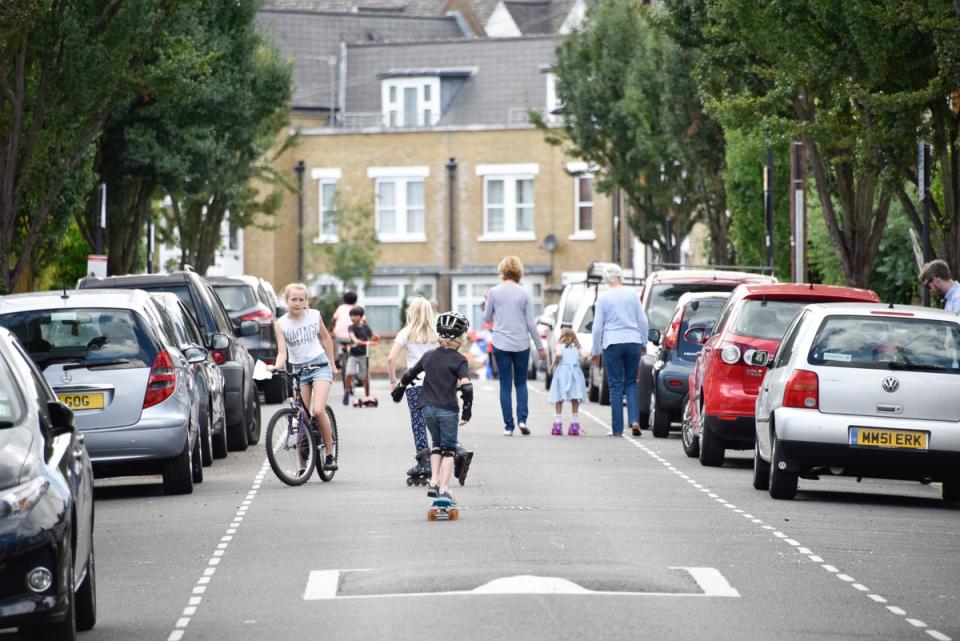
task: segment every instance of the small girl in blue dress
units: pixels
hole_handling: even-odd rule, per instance
[[[554,372],[549,392],[549,401],[555,403],[556,415],[551,431],[551,435],[562,435],[562,411],[564,400],[571,403],[572,415],[568,430],[568,436],[579,436],[581,432],[578,413],[580,402],[586,398],[585,380],[580,364],[580,352],[581,348],[575,333],[571,328],[564,328],[561,332],[558,343],[558,348],[554,361]]]

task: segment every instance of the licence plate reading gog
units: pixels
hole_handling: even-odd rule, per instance
[[[101,391],[96,393],[82,393],[58,394],[59,400],[75,411],[91,410],[104,408],[104,395]]]
[[[851,427],[849,431],[849,444],[854,446],[883,448],[927,450],[928,446],[928,432],[887,429]]]

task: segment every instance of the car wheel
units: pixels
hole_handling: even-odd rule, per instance
[[[683,444],[683,453],[692,458],[697,458],[700,454],[700,437],[693,433],[693,417],[690,411],[690,396],[683,396],[683,417],[680,421],[680,439]]]
[[[787,463],[782,454],[782,447],[779,443],[779,439],[773,434],[771,440],[772,449],[769,482],[769,495],[776,499],[790,500],[796,497],[798,483],[798,473],[787,471]]]
[[[193,449],[189,445],[188,439],[182,453],[173,459],[166,462],[163,468],[163,488],[166,495],[189,494],[193,492]]]
[[[213,431],[212,412],[209,406],[206,411],[206,418],[202,423],[201,435],[199,435],[201,447],[201,461],[204,468],[213,464]]]
[[[948,479],[942,481],[942,497],[944,501],[955,502],[960,502],[960,479]]]
[[[652,432],[655,438],[668,438],[670,429],[670,418],[669,413],[660,410],[657,404],[656,391],[654,390],[651,395],[650,406],[653,419],[652,426]]]
[[[755,447],[753,465],[753,487],[758,490],[768,490],[770,481],[770,463],[761,458],[759,450],[759,441],[755,440]]]
[[[202,483],[204,478],[202,458],[202,451],[200,435],[198,434],[195,442],[191,459],[191,475],[194,484]]]
[[[725,454],[725,448],[720,438],[713,434],[706,424],[706,417],[701,413],[702,428],[700,438],[700,448],[699,459],[702,465],[706,466],[717,467],[723,465]]]
[[[78,631],[86,631],[92,629],[96,623],[97,611],[96,588],[96,572],[95,555],[91,536],[91,546],[86,575],[83,582],[76,591],[76,626]]]
[[[22,641],[76,641],[77,636],[76,603],[76,598],[72,588],[74,582],[73,559],[72,549],[69,549],[69,537],[67,537],[68,549],[65,555],[65,561],[69,575],[67,599],[67,611],[62,621],[42,624],[21,626],[19,634]]]
[[[232,451],[245,451],[248,447],[248,420],[245,411],[241,416],[240,421],[233,425],[227,425],[228,449]]]
[[[253,394],[253,409],[252,414],[248,422],[248,445],[255,445],[259,442],[261,435],[261,408],[259,396],[259,392],[254,387]]]
[[[219,432],[213,432],[212,425],[211,422],[212,440],[212,453],[214,459],[224,459],[228,454],[228,442],[227,429],[225,425]],[[213,402],[211,397],[210,402],[210,412],[212,418],[213,412]]]

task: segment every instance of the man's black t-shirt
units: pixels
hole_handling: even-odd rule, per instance
[[[365,323],[360,325],[352,324],[348,327],[348,334],[357,340],[364,341],[371,339],[373,336],[373,330]],[[367,353],[367,345],[352,345],[349,351],[350,355],[355,356],[365,356]]]
[[[424,354],[411,370],[411,374],[418,375],[420,371],[426,372],[422,387],[422,392],[419,407],[431,406],[458,412],[459,408],[456,392],[458,380],[469,378],[469,367],[466,358],[456,350],[441,346]]]

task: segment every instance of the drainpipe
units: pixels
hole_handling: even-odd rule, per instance
[[[305,162],[301,160],[295,165],[298,186],[297,209],[297,282],[303,282],[304,251],[303,244],[304,213],[303,200],[303,177],[305,169]]]
[[[445,165],[448,173],[448,229],[450,229],[448,243],[448,268],[453,271],[456,267],[455,217],[455,195],[456,191],[455,187],[457,163],[455,158],[451,156]]]

